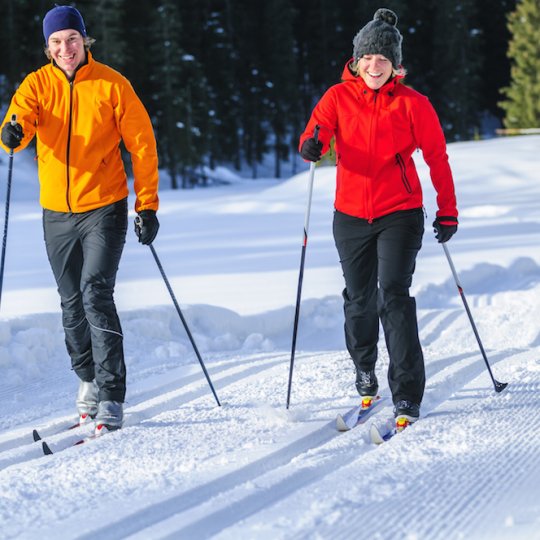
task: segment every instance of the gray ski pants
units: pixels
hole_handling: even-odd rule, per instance
[[[124,403],[126,388],[126,371],[124,357],[122,332],[113,297],[117,272],[126,237],[127,225],[127,198],[110,205],[83,213],[66,213],[43,210],[43,227],[48,258],[55,277],[60,297],[66,346],[71,359],[72,367],[82,381],[92,381],[95,377],[99,390],[99,401],[110,400]]]

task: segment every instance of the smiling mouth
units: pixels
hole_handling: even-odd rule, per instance
[[[368,72],[368,76],[369,75],[374,78],[378,78],[378,77],[382,76],[382,73],[376,73]]]

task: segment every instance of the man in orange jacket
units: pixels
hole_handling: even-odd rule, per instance
[[[158,165],[156,144],[150,118],[128,80],[111,68],[94,60],[89,49],[94,40],[87,35],[83,19],[78,10],[69,6],[57,6],[44,15],[43,30],[49,64],[28,75],[14,94],[2,128],[1,138],[4,149],[22,150],[36,136],[38,171],[46,248],[60,294],[66,345],[73,369],[80,379],[77,406],[81,423],[95,417],[97,433],[122,427],[126,380],[122,332],[113,297],[116,275],[126,237],[128,184],[119,146],[121,139],[131,156],[136,196],[135,210],[143,221],[135,228],[141,244],[151,244],[158,231]],[[16,114],[16,123],[10,120]]]
[[[384,331],[389,357],[388,379],[396,418],[411,422],[418,418],[425,385],[424,361],[418,334],[415,300],[409,295],[417,254],[421,247],[424,228],[422,189],[412,156],[418,147],[429,167],[432,182],[437,192],[438,211],[433,225],[439,242],[447,242],[457,230],[458,216],[452,176],[447,156],[445,138],[435,111],[426,97],[402,84],[401,49],[402,37],[396,26],[397,16],[390,9],[380,8],[374,18],[360,30],[353,40],[353,57],[345,66],[341,82],[329,88],[315,107],[300,141],[300,153],[307,160],[315,162],[328,150],[334,136],[337,158],[337,178],[333,232],[345,279],[344,300],[346,344],[356,368],[356,388],[367,404],[378,393],[378,383],[375,371],[380,318]],[[320,125],[318,141],[313,136],[315,125]]]

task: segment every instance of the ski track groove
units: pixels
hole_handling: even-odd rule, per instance
[[[102,540],[115,539],[140,532],[173,516],[202,504],[215,497],[217,493],[222,494],[258,477],[281,466],[305,451],[320,445],[335,437],[335,430],[326,425],[287,445],[283,448],[251,463],[197,487],[188,490],[159,503],[154,504],[125,517],[100,529],[94,529],[90,532],[79,537],[79,540],[92,540],[96,538]]]
[[[147,531],[171,518],[175,520],[188,510],[209,501],[225,497],[235,490],[264,477],[282,474],[284,469],[293,469],[284,479],[271,484],[270,488],[260,489],[216,510],[204,520],[196,519],[175,529],[168,538],[207,538],[291,496],[297,491],[348,465],[342,454],[337,458],[327,458],[321,468],[302,464],[291,465],[291,460],[303,457],[307,452],[320,451],[337,436],[331,421],[280,449],[240,468],[166,500],[143,509],[136,514],[123,517],[117,522],[79,538],[111,538],[124,537],[128,531],[134,534]],[[202,373],[190,374],[135,394],[127,413],[126,427],[133,423],[143,421],[173,408],[203,397],[210,392]],[[428,413],[446,400],[456,390],[481,373],[485,368],[479,352],[473,351],[437,359],[427,365],[428,383],[436,387],[425,392],[436,395],[436,403],[430,403]],[[270,355],[260,353],[252,357],[213,365],[210,373],[218,392],[229,385],[248,382],[251,378],[285,363],[288,358],[286,353],[281,352]],[[461,314],[459,309],[450,313],[442,312],[422,319],[424,332],[429,337],[451,324]],[[366,445],[360,453],[357,448],[344,454],[354,462],[375,448]],[[491,365],[509,356],[509,351],[503,351],[490,358]],[[329,353],[304,353],[296,358],[310,358],[329,355]],[[22,458],[5,466],[21,463],[38,456],[23,454]],[[33,443],[22,448],[38,449],[41,458],[41,445]],[[464,493],[460,507],[465,508],[469,500]],[[68,421],[60,420],[47,425],[42,430]],[[441,533],[450,538],[443,522]],[[13,441],[0,442],[0,450]],[[390,408],[378,410],[378,418]],[[443,384],[449,389],[442,393],[439,387]],[[444,373],[449,366],[453,368],[450,374]],[[513,355],[524,351],[513,350]],[[361,427],[350,433],[359,433]],[[189,390],[186,386],[200,387]],[[0,452],[0,469],[3,464]],[[31,441],[31,429],[27,437]],[[437,531],[429,530],[430,536]],[[61,435],[58,440],[67,438]]]
[[[135,393],[132,398],[126,401],[126,406],[136,405],[145,400],[151,399],[162,394],[176,390],[180,387],[203,380],[203,373],[177,374],[183,368],[175,368],[166,375],[174,378],[166,383],[157,384],[151,382],[162,377],[161,373],[136,384],[147,388]],[[258,353],[253,356],[237,360],[219,361],[214,364],[209,371],[210,377],[214,377],[213,372],[216,368],[224,368],[232,371],[235,367],[241,369],[255,361],[271,361],[275,359],[284,357],[283,353],[267,354],[260,358],[262,354]],[[37,421],[32,424],[26,423],[31,430],[37,426],[40,433],[45,436],[55,433],[64,427],[68,427],[76,422],[76,415],[72,413],[61,418],[53,417],[47,424],[41,417],[41,422]],[[66,374],[42,379],[29,384],[29,390],[42,390],[50,381],[64,381],[68,386],[72,381],[72,377]],[[24,433],[21,437],[14,439],[0,440],[0,453],[8,449],[24,444],[27,437]],[[22,389],[22,385],[12,385],[2,394],[11,396]],[[6,438],[6,431],[0,438]]]
[[[502,412],[501,417],[505,424],[513,424],[502,432],[523,434],[518,447],[515,439],[509,438],[502,441],[494,456],[490,456],[490,464],[493,469],[502,466],[502,471],[500,476],[485,481],[487,488],[481,500],[484,508],[480,515],[484,516],[484,522],[490,519],[500,519],[502,524],[501,516],[493,515],[493,511],[490,512],[491,503],[505,499],[509,499],[510,495],[500,491],[500,484],[503,479],[506,485],[522,485],[528,481],[533,474],[540,481],[540,432],[538,420],[539,415],[538,410],[531,426],[530,414],[526,415],[526,392],[540,393],[540,383],[522,384],[514,384],[517,397],[512,403],[512,408],[519,409],[512,412],[511,419],[507,408]],[[513,463],[518,465],[510,469],[504,466],[509,454],[520,453],[519,457],[511,459]],[[468,513],[466,525],[471,528],[477,516],[472,513]],[[519,464],[526,461],[529,465],[536,460],[536,466],[531,469]],[[508,500],[509,506],[512,501]],[[539,483],[535,482],[537,488]],[[475,500],[475,505],[479,502]],[[534,456],[535,460],[530,458]]]
[[[57,383],[67,381],[72,378],[67,374],[70,372],[66,372],[66,374],[46,375],[37,380],[26,383],[18,383],[5,385],[0,390],[0,400],[6,398],[10,398],[19,393],[29,394],[34,390],[42,390],[44,383]]]
[[[502,440],[497,448],[488,448],[489,463],[485,463],[483,452],[466,453],[455,458],[451,464],[441,458],[434,464],[432,460],[426,461],[421,469],[405,475],[403,483],[411,483],[416,486],[422,485],[415,477],[426,475],[425,490],[412,494],[405,492],[392,493],[385,500],[358,507],[356,512],[349,512],[347,522],[341,524],[338,531],[332,525],[322,524],[318,528],[318,538],[331,539],[351,539],[361,529],[362,536],[380,540],[404,540],[408,538],[428,538],[432,540],[457,540],[470,537],[470,531],[476,527],[480,515],[487,519],[491,505],[505,496],[501,480],[510,485],[520,485],[531,472],[525,467],[504,468],[504,464],[509,452],[522,452],[521,461],[531,462],[531,456],[536,456],[539,463],[540,438],[528,437],[525,443],[516,448],[514,440]],[[503,416],[504,423],[513,425],[512,429],[502,429],[502,433],[524,432],[531,417],[516,411],[516,414]],[[516,393],[512,405],[522,410],[527,399],[522,391],[525,385],[515,385]],[[470,412],[482,411],[485,403],[475,402]],[[469,429],[470,434],[477,439],[481,438],[480,430]],[[414,508],[411,512],[396,511],[400,506]],[[449,515],[460,515],[460,523],[448,519]],[[484,398],[491,400],[497,408],[497,395]],[[381,513],[389,517],[383,523],[377,518]],[[370,506],[378,506],[373,519]],[[536,392],[540,391],[539,384],[530,384]],[[502,528],[504,516],[492,516],[500,521]],[[306,538],[301,533],[293,537],[298,540]],[[409,432],[401,435],[401,440],[413,434]],[[456,467],[460,467],[460,475],[453,474]],[[406,532],[402,529],[404,518],[407,522]],[[460,412],[458,416],[467,417],[468,412]],[[457,493],[461,495],[449,500],[450,495]],[[426,494],[433,498],[426,505]],[[474,441],[473,447],[477,448],[478,441]],[[506,406],[503,411],[508,413]]]
[[[421,340],[423,347],[429,346],[437,340],[440,336],[442,331],[450,327],[451,324],[462,316],[462,311],[457,309],[447,312],[437,319],[434,319],[434,324],[430,324],[428,328],[423,328],[421,332],[422,336]]]
[[[203,397],[207,396],[210,392],[203,374],[191,374],[180,380],[163,385],[167,388],[175,387],[177,391],[169,391],[164,394],[162,390],[163,386],[143,393],[142,399],[129,407],[126,411],[126,417],[125,428],[149,419],[153,416]],[[32,427],[28,427],[28,432],[0,443],[0,470],[43,456],[40,441],[36,444],[32,439]],[[227,366],[225,372],[211,375],[214,379],[214,383],[220,382],[223,388],[229,385],[282,364],[286,356],[281,353],[260,359],[253,362],[237,362],[231,367]],[[37,429],[43,439],[47,441],[54,453],[65,449],[84,437],[80,432],[86,432],[85,425],[73,431],[65,431],[52,435],[47,435],[52,430],[73,424],[73,420],[61,420]],[[200,388],[190,390],[186,388],[186,379],[189,386],[196,385]],[[183,383],[179,390],[178,383]],[[157,400],[155,404],[148,403]],[[135,408],[135,412],[130,411]]]
[[[311,467],[298,462],[298,458],[313,450],[324,451],[324,446],[339,436],[334,427],[333,420],[308,435],[279,450],[241,468],[216,478],[201,486],[176,495],[167,500],[143,509],[101,529],[95,529],[81,538],[87,539],[99,537],[101,539],[116,538],[120,535],[139,533],[147,537],[154,537],[152,527],[163,527],[166,520],[182,520],[181,514],[207,501],[213,510],[200,519],[171,531],[167,538],[208,538],[233,525],[255,514],[261,510],[279,503],[299,490],[356,461],[377,448],[370,445],[344,453],[353,457],[350,463],[342,455],[329,457],[323,467]],[[430,392],[436,395],[436,400],[432,399],[426,417],[455,392],[456,386],[461,387],[482,373],[486,366],[476,358],[477,354],[473,352],[463,354],[436,362],[439,370],[430,376],[441,375],[439,386],[444,385],[445,390],[438,387]],[[280,475],[284,467],[294,471],[282,481],[278,481],[263,489],[248,488],[251,494],[221,508],[217,499],[227,499],[234,490],[259,481],[266,475]],[[375,418],[383,418],[391,412],[391,407],[385,407],[374,414]],[[441,376],[448,365],[453,365],[454,371],[448,376]],[[348,433],[363,436],[362,426]],[[495,356],[494,360],[509,357],[504,351]],[[457,380],[455,384],[448,384],[449,377]],[[295,465],[290,464],[295,459]]]
[[[472,366],[474,373],[473,378],[482,372],[482,369],[477,366],[468,364],[475,355],[475,353],[460,355],[466,363],[459,371],[463,371],[464,370],[470,373]],[[336,461],[338,463],[330,463],[328,466],[330,470],[326,471],[326,466],[324,474],[315,477],[312,481],[316,481],[323,477],[330,472],[333,472],[349,464],[343,458],[340,453],[340,457]],[[357,448],[353,453],[353,463],[357,459],[361,459],[364,453],[371,450],[375,450],[375,448],[369,446],[359,453]],[[444,359],[446,362],[437,362],[440,364],[455,364],[456,360],[454,357],[449,359]],[[444,403],[454,390],[450,390],[444,398],[437,400],[441,403]],[[288,495],[292,495],[293,492],[305,486],[303,485],[297,485]],[[385,409],[382,409],[377,415],[377,419],[384,418],[383,412]],[[188,527],[185,531],[190,534],[194,533],[194,528]],[[189,537],[183,535],[184,530],[181,529],[179,538]],[[229,515],[237,515],[233,512],[229,512]],[[248,506],[244,501],[244,508]],[[346,539],[354,536],[345,536]],[[386,408],[386,412],[392,410],[387,408]],[[273,501],[276,503],[281,502],[278,500]],[[174,534],[169,537],[174,539]],[[456,372],[452,375],[456,375],[459,372]],[[312,482],[306,482],[305,485],[306,485]],[[438,397],[440,397],[441,393],[438,393]],[[376,530],[372,533],[376,535]],[[399,521],[403,520],[400,516]],[[232,523],[228,523],[227,525],[232,525]],[[393,536],[389,536],[388,538],[393,538]],[[468,376],[466,380],[470,380]],[[203,536],[201,537],[205,538],[208,536]],[[326,538],[326,536],[322,536],[322,538]],[[429,411],[426,416],[429,416]],[[357,430],[362,428],[356,428]]]

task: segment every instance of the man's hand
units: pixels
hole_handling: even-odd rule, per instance
[[[159,222],[157,218],[155,210],[141,210],[135,220],[135,232],[141,244],[146,245],[152,244],[158,232],[159,226]]]
[[[20,146],[22,139],[24,135],[22,127],[19,123],[6,123],[3,127],[1,133],[1,139],[3,144],[10,149],[14,149]]]

